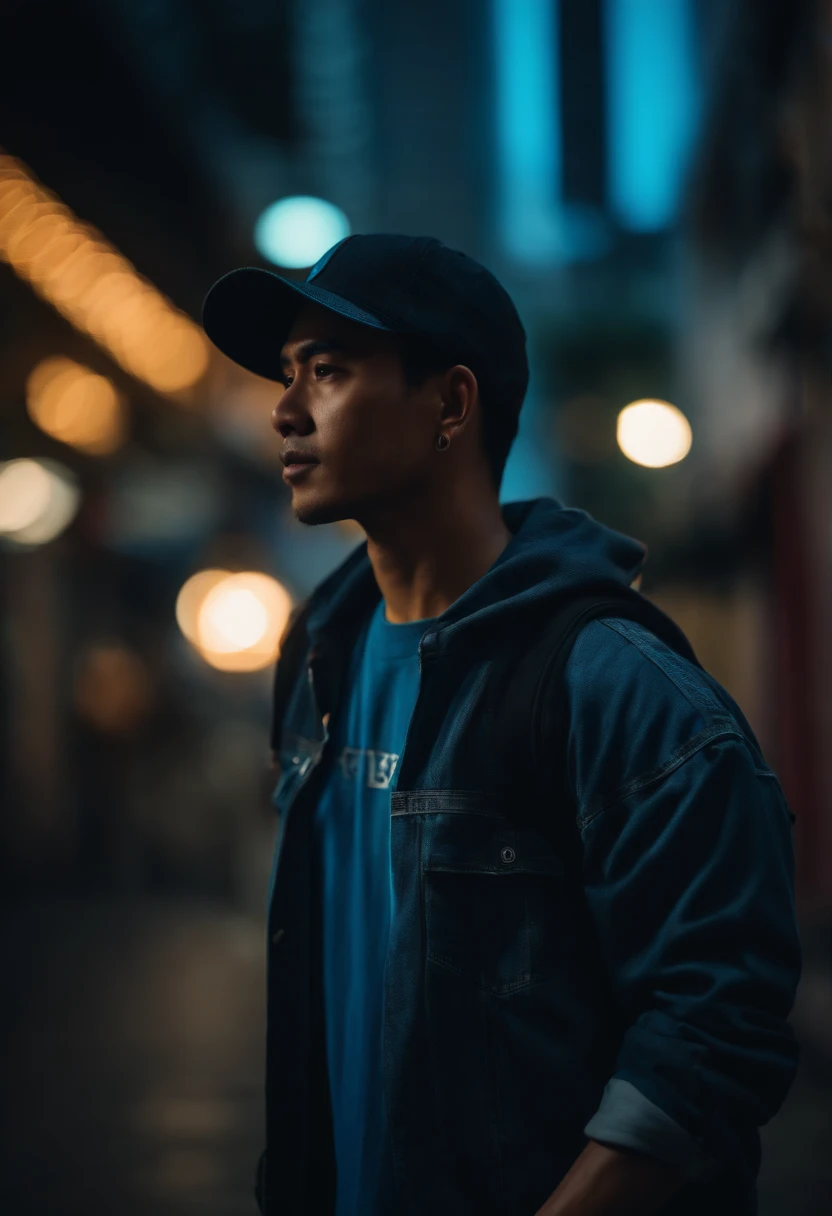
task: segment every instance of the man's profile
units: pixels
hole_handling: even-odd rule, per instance
[[[680,630],[635,590],[645,546],[550,497],[500,504],[499,487],[528,383],[525,332],[512,300],[484,266],[430,237],[353,235],[332,248],[301,283],[254,267],[233,271],[212,287],[203,310],[206,333],[234,361],[285,386],[272,412],[296,518],[309,526],[354,518],[367,537],[293,614],[277,666],[273,743],[280,773],[273,800],[281,819],[269,900],[266,1148],[259,1171],[258,1198],[266,1216],[622,1216],[626,1213],[745,1216],[755,1213],[760,1127],[780,1108],[795,1073],[798,1050],[788,1020],[800,971],[789,808],[741,708],[699,664]]]

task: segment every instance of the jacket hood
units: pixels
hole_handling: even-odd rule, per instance
[[[557,607],[565,596],[617,590],[631,585],[646,561],[647,547],[643,543],[600,523],[582,509],[566,508],[552,496],[501,504],[502,516],[513,538],[490,569],[435,619],[434,629],[442,648],[478,631],[517,626],[525,615]],[[307,627],[312,642],[357,611],[366,611],[381,598],[369,558],[366,539],[312,592]]]

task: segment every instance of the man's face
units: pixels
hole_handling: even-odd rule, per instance
[[[293,513],[301,523],[318,524],[353,518],[362,524],[391,503],[399,508],[427,485],[432,464],[431,453],[440,404],[436,383],[428,380],[424,386],[409,392],[393,336],[356,323],[311,303],[300,311],[281,351],[286,388],[272,413],[273,426],[283,440],[282,448],[296,448],[319,461],[291,480]]]

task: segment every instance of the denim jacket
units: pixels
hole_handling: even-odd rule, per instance
[[[782,1104],[796,1071],[798,1048],[788,1021],[802,964],[794,908],[791,818],[781,788],[740,708],[711,676],[672,650],[642,625],[621,619],[591,621],[573,645],[562,686],[546,693],[566,700],[567,745],[549,753],[563,794],[541,809],[562,832],[547,832],[528,814],[529,784],[503,749],[499,691],[533,624],[568,591],[630,585],[644,563],[645,546],[548,497],[501,506],[513,539],[493,567],[432,623],[419,645],[420,687],[391,799],[391,861],[394,902],[384,988],[383,1072],[387,1136],[379,1216],[533,1216],[591,1139],[648,1154],[677,1168],[686,1183],[662,1210],[675,1216],[754,1213],[760,1127]],[[321,973],[321,918],[312,830],[313,810],[331,762],[328,721],[338,710],[351,643],[380,595],[363,543],[314,591],[307,626],[310,644],[278,733],[279,780],[273,797],[280,823],[269,895],[266,1151],[262,1205],[268,1216],[332,1215],[336,1182],[325,1058]]]

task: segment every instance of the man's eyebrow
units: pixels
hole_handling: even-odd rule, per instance
[[[296,361],[301,364],[305,363],[316,355],[327,354],[334,352],[346,352],[343,342],[333,338],[324,339],[310,340],[301,343],[297,346],[295,354]],[[281,366],[287,366],[293,361],[287,354],[281,354]]]

